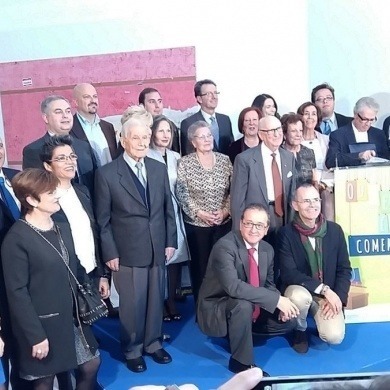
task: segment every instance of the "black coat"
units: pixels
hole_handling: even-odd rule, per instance
[[[7,295],[10,306],[11,322],[14,334],[17,341],[21,376],[31,375],[38,376],[51,375],[77,367],[74,333],[73,329],[75,321],[74,315],[73,300],[77,287],[69,275],[66,267],[58,253],[24,222],[20,220],[14,224],[5,238],[2,247],[2,256]],[[82,283],[85,279],[85,271],[76,257],[70,230],[66,224],[62,224],[60,228],[61,235],[69,253],[69,266]],[[49,342],[49,354],[45,359],[39,360],[32,357],[32,347],[48,338]],[[97,344],[89,327],[83,326],[83,332],[92,352],[96,350]]]

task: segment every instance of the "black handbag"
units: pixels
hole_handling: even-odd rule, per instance
[[[69,266],[69,256],[61,235],[58,226],[54,225],[56,231],[59,238],[59,242],[62,254],[60,253],[56,247],[42,235],[38,229],[27,221],[22,219],[25,223],[29,226],[39,235],[56,251],[63,261],[68,270],[69,273],[75,281],[78,289],[76,293],[76,303],[78,315],[82,323],[90,325],[99,319],[108,316],[108,311],[107,307],[101,298],[97,289],[93,287],[91,282],[86,282],[82,285],[81,285]]]

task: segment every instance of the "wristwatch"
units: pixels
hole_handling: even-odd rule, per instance
[[[320,293],[321,295],[325,295],[325,294],[330,288],[329,286],[324,284]]]

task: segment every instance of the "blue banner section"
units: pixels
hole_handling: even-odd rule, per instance
[[[358,235],[354,236],[348,236],[349,248],[349,252],[350,256],[365,256],[386,255],[390,255],[390,235]]]

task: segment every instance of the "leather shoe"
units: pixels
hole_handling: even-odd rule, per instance
[[[292,348],[298,353],[303,354],[308,352],[309,346],[307,332],[305,331],[294,330],[293,332],[291,344]]]
[[[141,355],[140,357],[132,359],[127,359],[127,368],[132,371],[136,373],[144,372],[147,368],[144,358]]]
[[[169,353],[167,352],[162,348],[161,348],[152,353],[148,353],[149,357],[150,355],[154,361],[159,364],[167,364],[171,362],[172,360],[172,359]]]
[[[255,364],[247,365],[242,363],[231,357],[230,356],[229,365],[228,367],[230,371],[234,373],[237,373],[253,368],[257,366]]]

